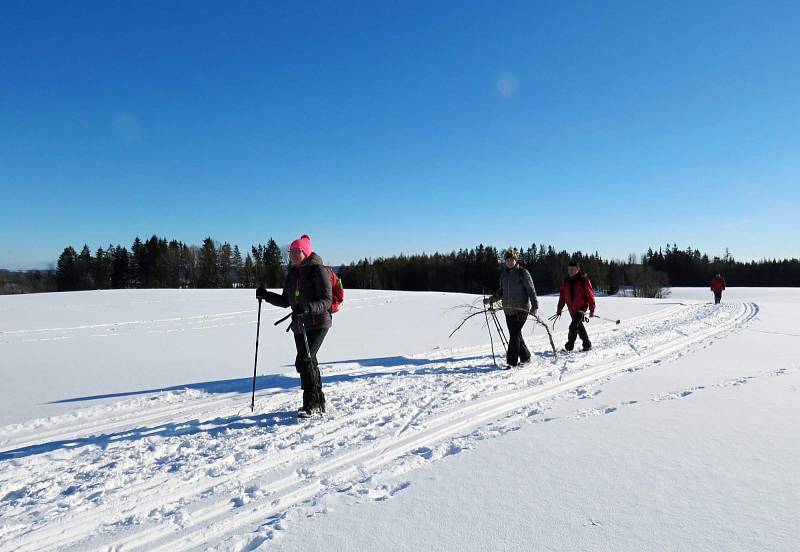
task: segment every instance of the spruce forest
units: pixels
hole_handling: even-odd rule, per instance
[[[185,288],[282,287],[287,262],[286,251],[270,238],[265,245],[254,245],[243,254],[238,246],[219,242],[207,237],[199,247],[154,236],[145,241],[135,238],[130,248],[119,245],[98,248],[94,252],[85,244],[79,253],[70,245],[60,254],[55,271],[0,271],[0,293],[12,293],[137,288]],[[712,257],[693,248],[682,249],[673,244],[622,260],[602,258],[598,253],[568,252],[545,244],[535,244],[518,248],[520,264],[530,270],[538,293],[546,294],[557,291],[569,260],[576,259],[592,280],[596,289],[612,294],[623,290],[635,296],[664,297],[670,286],[706,286],[714,274],[722,273],[729,286],[800,286],[800,259],[739,262],[727,250],[722,257]],[[504,249],[479,245],[473,248],[443,253],[426,253],[365,259],[334,267],[347,288],[478,293],[493,291],[496,286]]]

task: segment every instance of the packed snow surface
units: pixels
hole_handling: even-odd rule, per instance
[[[591,351],[553,354],[543,328],[529,321],[523,332],[534,357],[527,365],[504,371],[502,345],[494,335],[495,364],[485,318],[474,316],[450,339],[449,334],[482,298],[466,294],[350,291],[319,354],[329,411],[322,419],[297,420],[300,393],[292,337],[274,324],[287,311],[263,306],[254,412],[250,408],[257,312],[252,290],[124,290],[0,297],[0,550],[487,550],[797,550],[800,533],[795,514],[800,506],[800,358],[799,289],[730,289],[715,306],[707,289],[675,289],[667,300],[599,297],[597,313],[622,322],[593,319],[587,327],[594,346]],[[565,341],[567,321],[562,318],[553,331],[558,347]],[[542,297],[542,315],[553,314],[557,297]]]

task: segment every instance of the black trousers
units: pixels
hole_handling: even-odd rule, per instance
[[[720,292],[715,292],[714,294],[715,300],[715,304],[719,304],[721,301],[722,293]]]
[[[568,339],[565,348],[570,350],[574,347],[575,339],[579,336],[584,347],[592,346],[589,339],[588,334],[584,325],[584,321],[585,313],[578,311],[574,313],[570,313],[572,319],[568,331]]]
[[[294,334],[297,353],[295,364],[296,370],[300,375],[303,394],[303,408],[320,407],[324,410],[325,402],[325,397],[321,387],[321,375],[318,367],[317,354],[328,331],[327,328],[312,330],[307,330],[309,351],[306,350],[303,334]]]
[[[522,334],[522,329],[528,318],[527,313],[520,313],[511,315],[506,314],[506,320],[509,333],[509,341],[507,353],[507,363],[511,366],[515,366],[520,362],[527,362],[531,359],[531,354],[524,341]]]

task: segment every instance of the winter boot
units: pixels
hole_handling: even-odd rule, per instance
[[[298,409],[298,416],[301,411],[306,411],[312,403],[312,394],[310,390],[303,390],[303,402],[302,407]]]
[[[309,407],[305,409],[301,409],[298,413],[298,418],[302,419],[306,419],[314,417],[320,417],[322,413],[321,407],[315,405]]]

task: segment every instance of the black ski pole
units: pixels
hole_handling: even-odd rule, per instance
[[[291,311],[289,314],[280,319],[273,323],[276,326],[280,324],[292,316],[292,315]]]
[[[302,316],[301,314],[298,318],[301,325],[302,332],[304,340],[305,347],[307,354],[307,358],[311,361],[312,359],[306,331]]]
[[[252,391],[251,406],[251,412],[254,412],[254,399],[256,383],[257,365],[257,360],[259,340],[260,326],[261,304],[262,301],[259,297],[258,304],[258,315],[257,330],[255,350],[254,370]]]
[[[498,329],[501,334],[506,346],[507,348],[509,344],[509,342],[508,338],[506,335],[502,325],[499,321],[496,314],[495,315],[495,319]]]
[[[613,322],[618,325],[620,324],[621,320],[617,319],[617,320],[612,319],[596,315],[593,317],[610,322]]]
[[[497,364],[493,344],[493,338],[491,328],[489,324],[488,313],[488,309],[484,303],[484,313],[486,318],[487,330],[489,331],[491,350],[493,359],[493,363],[497,368]],[[485,297],[485,290],[483,295],[485,301],[486,295]]]
[[[508,345],[508,341],[505,335],[505,333],[497,317],[495,310],[492,308],[490,311],[497,331],[500,336],[502,345],[503,344],[504,348],[507,352]]]

